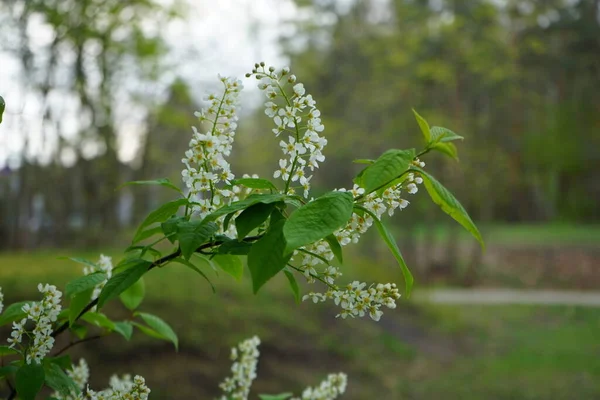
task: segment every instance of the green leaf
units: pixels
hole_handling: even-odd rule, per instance
[[[139,261],[141,260],[140,256],[133,256],[131,257],[125,258],[120,261],[119,262],[113,269],[113,274],[122,272],[126,270],[134,267],[138,265]]]
[[[391,234],[373,212],[361,206],[356,205],[356,208],[368,214],[372,217],[380,235],[396,259],[401,269],[405,282],[406,297],[409,297],[414,281],[414,279],[407,265],[403,258],[395,240]]]
[[[431,128],[431,142],[449,142],[459,140],[464,140],[464,137],[461,136],[446,128],[435,126]]]
[[[45,379],[45,374],[44,369],[41,365],[34,363],[30,364],[25,364],[17,370],[15,380],[16,390],[21,400],[35,400],[36,396],[43,386]]]
[[[151,262],[142,259],[132,260],[131,267],[115,275],[107,282],[99,296],[98,301],[98,310],[108,301],[118,296],[141,278],[152,264]]]
[[[296,208],[299,208],[303,206],[303,204],[298,198],[290,197],[286,197],[284,201],[285,203],[291,205]]]
[[[164,338],[159,333],[152,329],[142,324],[135,321],[130,322],[134,327],[138,328],[141,332],[150,337],[159,339],[163,340]]]
[[[19,353],[14,349],[7,346],[0,346],[0,357],[5,357],[3,356],[17,354]]]
[[[69,314],[68,316],[70,326],[75,322],[79,315],[91,300],[91,296],[93,292],[93,288],[90,288],[85,291],[79,292],[72,297],[69,308]]]
[[[166,221],[168,219],[174,214],[178,211],[181,206],[188,204],[188,200],[184,198],[171,201],[166,203],[162,205],[157,209],[151,212],[146,218],[140,225],[135,233],[134,237],[140,235],[144,228],[152,224]]]
[[[449,129],[435,126],[431,128],[431,132],[432,136],[429,146],[431,149],[436,150],[445,154],[458,161],[458,152],[456,146],[451,142],[457,140],[463,140],[464,138],[458,135]]]
[[[157,333],[159,334],[161,339],[167,340],[173,343],[176,349],[178,349],[178,338],[176,334],[173,330],[165,321],[158,317],[154,315],[142,312],[136,312],[134,316],[140,316],[149,327]]]
[[[68,319],[68,315],[69,315],[70,310],[67,306],[67,308],[63,308],[60,312],[57,317],[57,321],[62,321],[66,319]]]
[[[249,253],[253,243],[243,241],[239,241],[230,239],[227,239],[221,244],[217,250],[218,254],[246,255]]]
[[[431,141],[431,134],[430,130],[429,125],[425,119],[423,118],[413,109],[414,110],[412,110],[414,114],[418,124],[422,132],[425,139],[425,142],[428,143]]]
[[[376,160],[368,159],[356,159],[352,161],[353,163],[362,164],[369,164],[369,165],[374,163],[375,161]]]
[[[21,310],[24,305],[34,303],[31,301],[22,301],[24,302],[19,302],[11,304],[5,308],[3,312],[0,316],[0,327],[7,324],[21,319],[25,317],[26,313]]]
[[[75,323],[70,326],[70,330],[80,339],[84,339],[86,337],[88,330],[86,326],[79,324]]]
[[[185,259],[189,259],[199,246],[207,242],[210,237],[218,230],[218,226],[214,222],[206,221],[206,219],[199,221],[197,220],[180,222],[177,226],[177,238],[179,242],[182,255]]]
[[[259,399],[262,400],[286,400],[294,395],[292,394],[294,393],[280,393],[282,394],[273,395],[259,394]]]
[[[257,203],[247,208],[235,219],[235,223],[237,231],[237,235],[240,240],[247,236],[250,232],[262,224],[270,215],[274,207],[274,203],[264,204],[266,203]]]
[[[435,178],[419,168],[415,168],[420,174],[423,179],[423,183],[433,202],[441,207],[441,209],[455,220],[474,236],[476,240],[480,243],[482,249],[485,249],[485,244],[479,231],[464,208],[456,198],[441,184]]]
[[[415,156],[415,149],[405,150],[400,150],[392,149],[385,152],[371,165],[364,170],[356,180],[356,183],[365,189],[365,194],[369,194],[375,190],[382,188],[391,183],[398,178],[409,169]]]
[[[161,224],[162,230],[168,240],[173,244],[176,240],[177,228],[178,224],[188,220],[184,217],[172,217],[166,221]]]
[[[73,364],[70,356],[68,355],[61,355],[63,356],[50,357],[46,357],[43,362],[46,364],[51,363],[53,363],[57,365],[63,369],[67,369],[71,368]]]
[[[121,300],[125,307],[132,311],[136,309],[140,305],[144,298],[145,294],[145,286],[143,277],[142,277],[127,289],[120,294],[119,296]]]
[[[114,331],[120,334],[128,341],[131,339],[133,332],[133,326],[130,322],[126,321],[121,321],[123,322],[115,322],[114,325]]]
[[[285,201],[286,196],[282,194],[252,194],[245,199],[240,201],[234,202],[227,206],[221,208],[206,217],[205,220],[213,221],[221,216],[245,209],[255,204],[259,203],[263,203],[267,204],[281,201]]]
[[[111,331],[115,330],[115,323],[109,319],[106,315],[98,312],[88,312],[82,316],[81,319],[89,323],[108,330]]]
[[[232,181],[232,185],[241,185],[253,189],[260,189],[277,190],[276,186],[273,183],[266,179],[258,178],[239,178],[241,179],[236,179]]]
[[[285,270],[284,269],[284,273],[288,280],[290,287],[291,288],[294,295],[294,297],[297,303],[300,303],[300,293],[298,284],[292,272]]]
[[[158,234],[162,234],[163,232],[162,226],[158,226],[150,228],[140,231],[136,232],[136,233],[132,241],[132,244],[134,244],[149,238],[153,236]]]
[[[69,298],[70,297],[78,293],[86,291],[95,287],[99,284],[103,282],[107,279],[107,275],[102,272],[95,272],[88,275],[82,276],[75,279],[67,284],[65,290],[65,296]]]
[[[332,234],[327,236],[326,235],[325,239],[329,245],[330,248],[336,258],[340,263],[341,264],[343,264],[343,253],[342,248],[339,242],[335,236],[335,235]]]
[[[223,221],[223,231],[225,231],[228,229],[230,221],[234,217],[236,213],[234,212],[235,213],[230,213],[226,215]]]
[[[454,159],[458,161],[459,160],[458,156],[458,152],[456,146],[452,143],[443,143],[439,142],[434,144],[430,146],[431,149],[436,150],[449,156]]]
[[[162,257],[162,253],[158,250],[153,248],[152,245],[147,245],[149,246],[145,246],[140,253],[139,257],[144,257],[145,254],[148,253],[152,255],[155,259]]]
[[[353,198],[351,193],[334,191],[327,193],[293,212],[285,223],[283,232],[287,245],[285,249],[285,254],[289,254],[297,248],[314,242],[327,236],[346,224],[352,215],[353,205]]]
[[[248,265],[251,275],[255,295],[260,288],[269,280],[285,267],[291,257],[291,253],[284,256],[284,251],[286,247],[286,242],[283,231],[285,220],[280,220],[271,225],[269,229],[264,236],[253,245],[248,256]]]
[[[234,255],[215,255],[212,259],[221,269],[236,279],[241,280],[243,273],[243,266],[242,262],[238,256]]]
[[[133,181],[127,182],[117,188],[118,189],[126,186],[139,185],[158,185],[172,189],[183,195],[181,189],[174,184],[167,178],[162,178],[154,180],[149,180]]]
[[[214,286],[206,274],[202,271],[196,266],[189,261],[182,258],[176,258],[170,261],[173,262],[181,264],[191,269],[201,275],[209,284],[210,285],[213,292],[215,294],[216,290]],[[209,260],[205,260],[206,262],[210,264]]]
[[[2,123],[3,115],[3,114],[5,110],[5,102],[2,96],[0,96],[0,123]]]
[[[75,383],[72,378],[67,375],[57,364],[53,363],[46,363],[44,370],[45,372],[45,381],[47,385],[55,390],[61,394],[65,396],[75,393],[79,393],[80,391],[79,387]]]

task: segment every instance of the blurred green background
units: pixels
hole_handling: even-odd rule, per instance
[[[215,88],[212,78],[219,70],[218,48],[244,49],[253,42],[252,57],[275,53],[278,62],[289,64],[321,109],[327,140],[326,161],[312,180],[316,194],[334,187],[348,187],[360,167],[352,159],[374,158],[386,149],[423,146],[411,107],[434,125],[446,126],[466,138],[459,146],[459,163],[434,153],[426,156],[427,169],[456,195],[480,227],[488,248],[485,253],[421,192],[410,198],[411,205],[388,221],[416,279],[415,295],[384,315],[381,322],[335,319],[336,309],[310,303],[297,304],[280,276],[254,297],[247,276],[241,284],[207,269],[218,291],[214,296],[204,280],[177,266],[152,271],[147,277],[148,298],[143,308],[169,321],[182,337],[180,353],[165,343],[137,336],[131,343],[117,337],[81,345],[72,355],[87,357],[92,371],[92,388],[102,388],[112,372],[145,375],[155,399],[215,398],[220,380],[229,373],[228,347],[257,333],[263,341],[254,393],[294,391],[316,384],[329,372],[346,371],[349,375],[348,399],[600,399],[600,309],[569,304],[546,306],[527,304],[433,304],[418,294],[448,288],[500,288],[592,292],[600,286],[600,182],[595,175],[600,163],[600,0],[285,0],[225,0],[218,6],[203,1],[103,0],[4,0],[0,5],[0,93],[8,105],[0,131],[0,284],[8,302],[34,298],[37,282],[63,283],[81,274],[81,268],[59,256],[84,256],[96,261],[101,251],[119,260],[137,223],[171,194],[156,188],[114,189],[128,180],[168,177],[179,183],[182,159],[204,92]],[[235,174],[254,173],[270,178],[280,154],[256,90],[249,90],[232,157]],[[343,279],[402,282],[401,273],[373,231],[349,251]],[[224,29],[238,34],[240,41],[211,25],[208,35],[191,36],[178,27],[214,23],[214,13],[222,17]],[[242,49],[225,59],[228,70],[246,72],[257,59],[241,66]],[[268,23],[260,15],[264,7],[280,17]],[[245,25],[232,22],[236,12],[251,20]],[[268,34],[276,39],[266,51],[261,38]],[[116,303],[108,312],[125,317],[125,310]],[[0,397],[7,390],[0,381]]]

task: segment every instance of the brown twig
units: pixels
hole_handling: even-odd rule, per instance
[[[54,356],[57,356],[61,354],[70,348],[78,344],[102,338],[108,335],[104,334],[101,334],[103,335],[98,335],[85,338],[78,341],[72,342],[67,345],[57,352]]]

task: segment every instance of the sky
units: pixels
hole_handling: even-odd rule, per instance
[[[200,100],[203,93],[210,89],[218,74],[242,78],[257,61],[264,61],[270,65],[281,67],[288,63],[278,47],[278,39],[282,33],[289,33],[291,25],[284,22],[298,17],[298,11],[291,0],[187,0],[189,6],[185,20],[173,22],[165,27],[159,27],[173,50],[170,57],[180,62],[175,63],[172,73],[184,77],[190,84],[195,97]],[[23,151],[23,132],[27,132],[32,139],[29,156],[41,156],[41,162],[48,162],[43,151],[44,146],[52,146],[52,140],[42,140],[41,130],[42,112],[41,104],[29,93],[21,75],[18,62],[0,49],[0,91],[6,102],[6,110],[3,122],[0,126],[0,169],[4,165],[19,166],[17,154]],[[136,154],[139,137],[143,130],[138,122],[143,119],[143,113],[134,118],[129,118],[120,125],[119,156],[123,162],[131,161]],[[78,116],[68,112],[70,100],[59,97],[55,99],[67,111],[64,123],[66,131],[76,135]],[[51,39],[40,20],[39,25],[33,26],[31,34],[41,47]],[[257,103],[250,100],[258,95],[252,81],[247,81],[246,104]],[[68,148],[60,157],[67,166],[75,161],[75,152]],[[93,142],[83,150],[91,157],[100,149]]]

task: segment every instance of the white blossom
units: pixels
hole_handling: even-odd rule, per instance
[[[309,387],[304,390],[301,397],[293,398],[289,400],[333,400],[335,399],[346,391],[347,383],[347,375],[343,373],[339,373],[337,374],[329,374],[325,380],[320,383],[320,385],[314,388]]]
[[[88,388],[85,394],[81,395],[80,399],[99,400],[147,400],[151,391],[146,385],[144,378],[138,375],[135,376],[132,380],[130,375],[125,375],[121,378],[115,375],[110,378],[109,388],[99,392],[96,392]]]
[[[340,289],[336,284],[336,279],[342,275],[338,267],[332,266],[329,262],[334,259],[334,255],[326,241],[322,240],[299,249],[303,255],[298,269],[303,272],[309,283],[320,281],[329,287],[325,294],[312,291],[303,297],[303,300],[311,300],[316,303],[332,299],[342,310],[337,316],[341,318],[370,316],[373,320],[378,321],[383,313],[382,308],[396,308],[396,301],[400,296],[395,284],[373,284],[366,290],[355,281],[344,289]],[[355,184],[352,189],[338,189],[339,191],[350,192],[361,205],[375,215],[379,221],[385,213],[392,216],[395,210],[406,208],[410,203],[401,196],[405,192],[412,194],[418,192],[418,185],[423,183],[423,179],[416,173],[406,173],[406,178],[395,185],[387,188],[380,194],[374,192],[365,196],[365,189]],[[353,213],[352,217],[345,226],[335,232],[334,235],[340,245],[345,246],[359,241],[361,236],[374,224],[373,216],[366,213]],[[417,166],[421,166],[422,162],[417,158],[412,162]],[[321,272],[318,272],[319,267],[324,267]]]
[[[378,321],[383,314],[382,307],[386,307],[391,309],[396,308],[396,300],[400,298],[400,294],[395,283],[391,283],[371,285],[368,288],[366,283],[355,281],[340,289],[335,289],[331,288],[325,293],[319,293],[311,292],[303,296],[303,300],[311,299],[315,303],[332,299],[335,305],[339,306],[342,311],[335,317],[362,317],[368,314],[373,320]]]
[[[230,185],[235,176],[226,157],[230,156],[237,128],[239,95],[243,87],[241,81],[233,78],[219,77],[224,91],[220,94],[210,94],[205,99],[208,103],[208,107],[197,113],[201,122],[208,122],[208,130],[200,132],[196,127],[192,127],[193,133],[189,146],[182,161],[185,167],[182,171],[182,178],[191,195],[192,205],[192,210],[203,217],[220,207],[238,199],[230,189],[222,187]]]
[[[273,120],[275,126],[272,130],[277,138],[284,132],[288,134],[288,138],[280,141],[280,146],[285,157],[279,160],[280,168],[273,173],[274,178],[281,178],[285,183],[285,188],[282,192],[293,194],[297,187],[292,186],[297,182],[302,187],[304,197],[308,198],[310,194],[310,183],[312,176],[307,173],[307,168],[312,171],[325,161],[325,156],[321,153],[328,141],[318,134],[325,129],[320,118],[321,112],[315,107],[316,103],[310,94],[306,94],[306,90],[302,83],[296,83],[296,77],[290,74],[290,67],[284,67],[278,75],[273,67],[266,69],[263,65],[258,65],[248,76],[255,76],[259,81],[258,88],[264,92],[269,101],[265,103],[265,114]],[[286,84],[294,84],[290,94]]]
[[[40,283],[37,288],[44,296],[41,302],[26,303],[21,309],[27,316],[21,320],[13,322],[13,329],[11,333],[11,337],[7,340],[11,348],[17,348],[24,353],[27,364],[35,363],[40,364],[45,356],[50,352],[54,344],[54,339],[52,336],[52,325],[57,319],[62,308],[61,303],[62,294],[55,286],[47,284],[44,285]],[[33,328],[29,333],[25,328],[27,321],[31,321],[35,324]],[[31,338],[26,345],[22,344],[24,334]]]
[[[223,390],[224,394],[219,400],[247,400],[252,383],[256,377],[256,369],[258,362],[259,353],[258,348],[261,339],[255,336],[240,343],[231,350],[231,358],[234,362],[231,368],[232,376],[226,378],[219,386]]]

